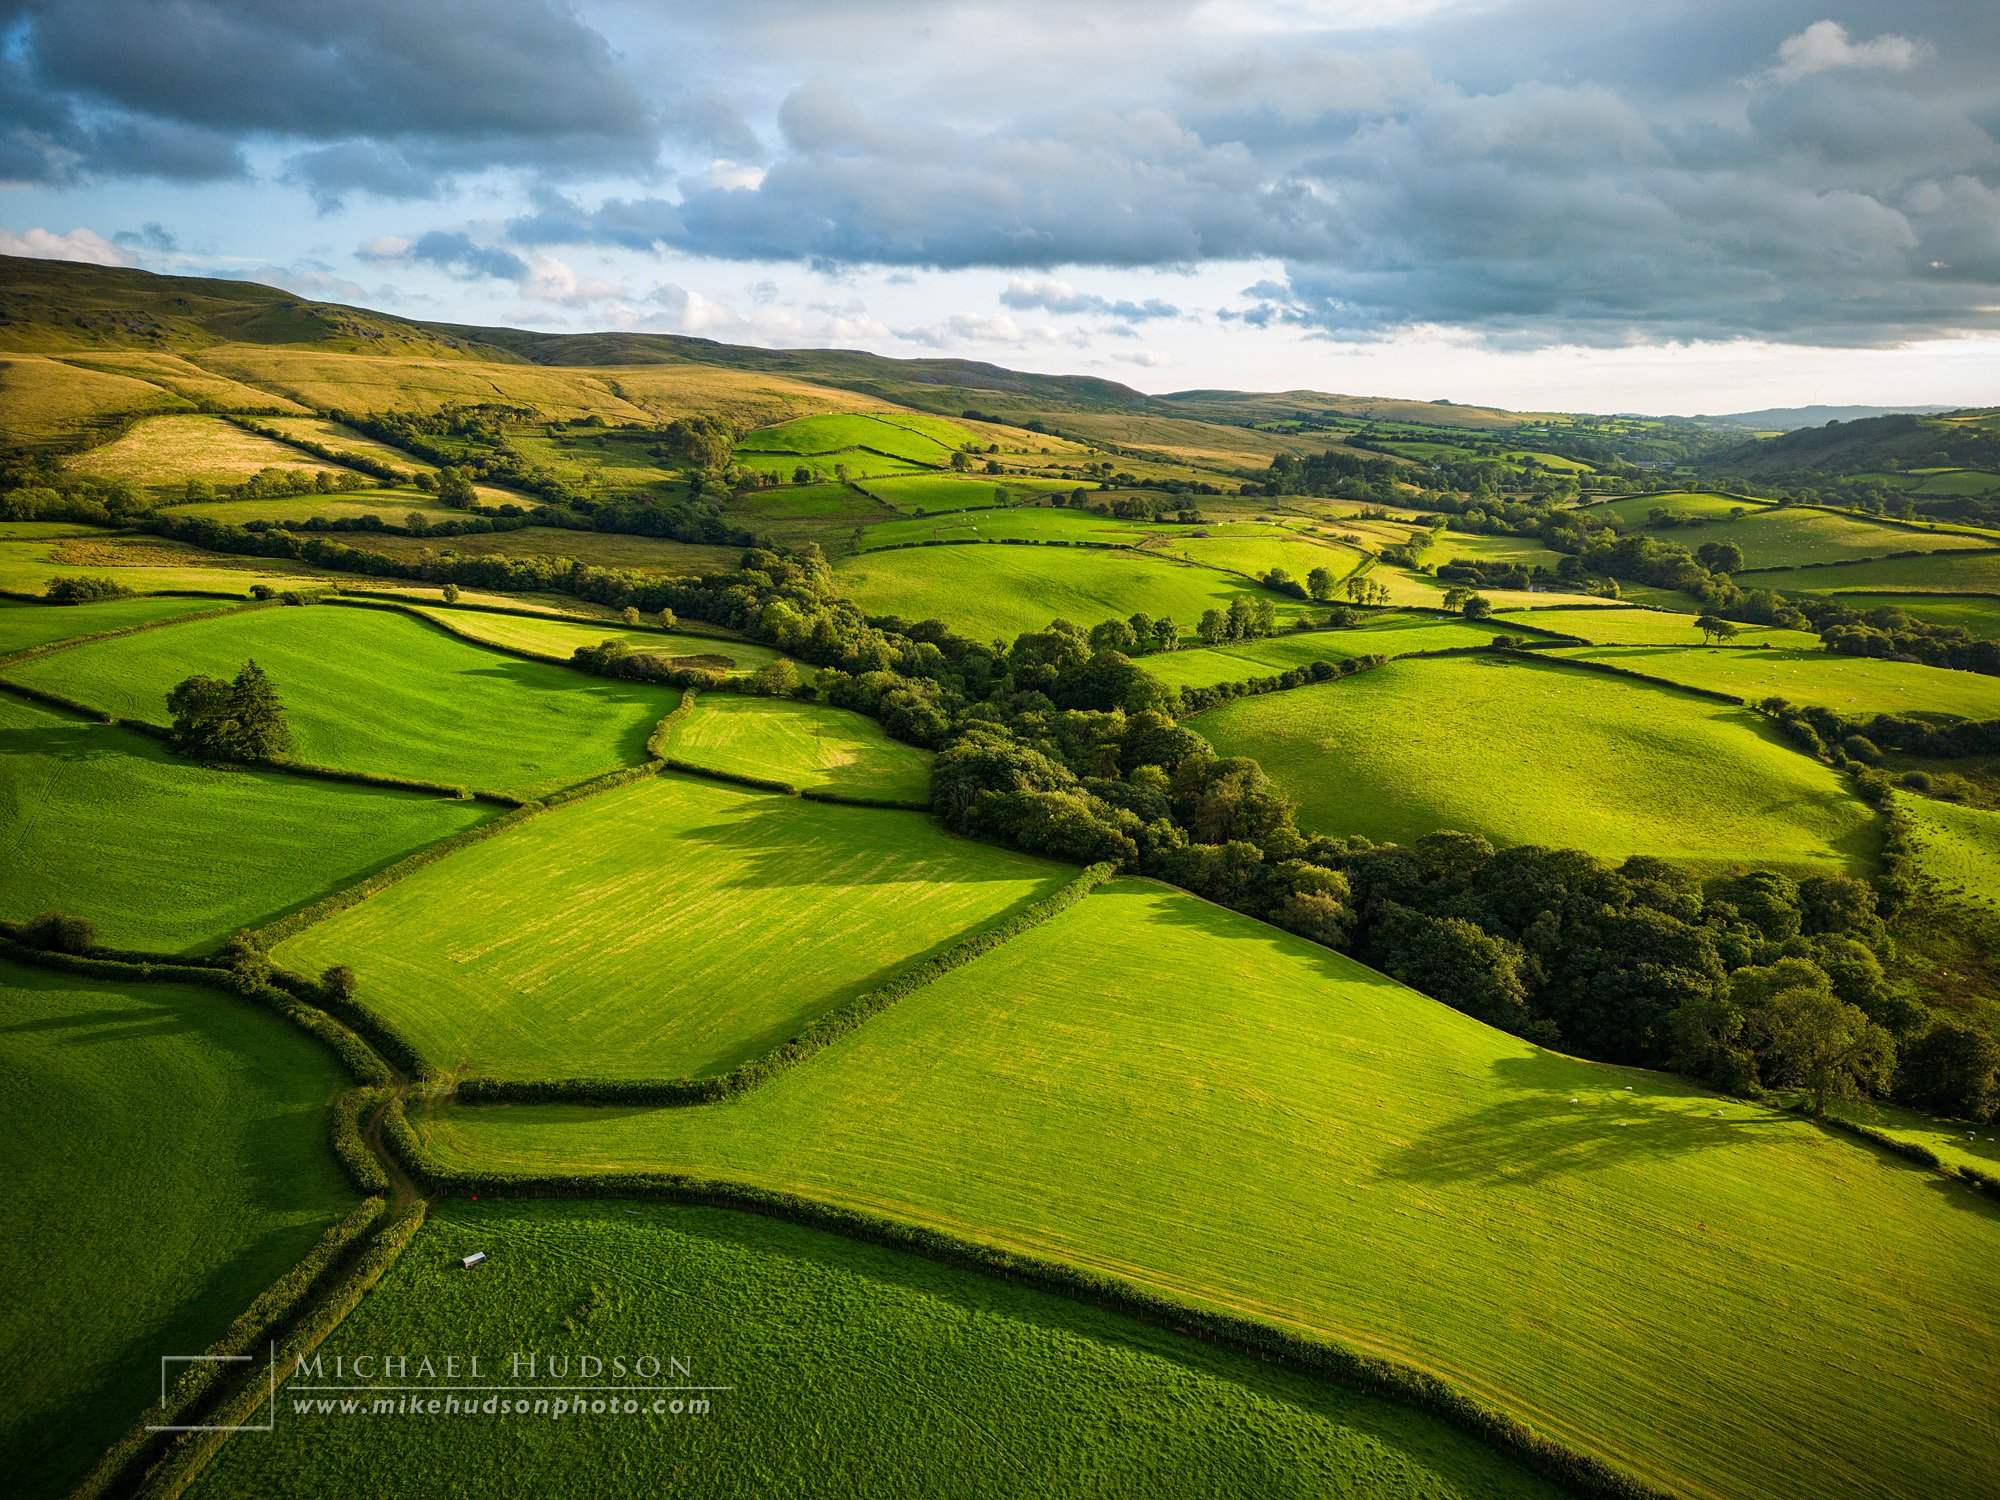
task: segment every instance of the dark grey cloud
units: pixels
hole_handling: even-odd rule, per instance
[[[519,165],[560,176],[592,171],[646,172],[655,160],[665,125],[604,40],[560,0],[485,0],[475,9],[434,0],[346,0],[335,6],[288,0],[9,0],[0,18],[8,26],[8,85],[0,112],[0,159],[12,179],[61,182],[83,176],[151,175],[195,180],[240,175],[248,139],[300,144],[290,174],[328,201],[352,189],[415,196],[453,173]]]
[[[1009,125],[959,126],[865,107],[854,92],[819,83],[793,91],[777,114],[782,149],[755,181],[683,182],[679,196],[615,197],[591,206],[551,194],[509,227],[521,243],[597,242],[731,259],[1041,272],[1264,259],[1286,267],[1234,315],[1358,339],[1434,324],[1473,330],[1498,345],[1756,337],[1829,345],[1880,344],[2000,326],[2000,40],[1984,22],[1960,34],[1921,35],[1909,22],[1954,11],[1921,3],[1873,10],[1884,30],[1839,25],[1807,7],[1788,8],[1791,30],[1731,19],[1734,47],[1677,90],[1530,77],[1482,91],[1438,75],[1412,48],[1256,47],[1210,56],[1182,70],[1150,107],[1083,109]],[[1061,313],[1144,316],[1024,278],[1003,303]],[[1963,44],[1990,40],[1983,69],[1967,66]]]

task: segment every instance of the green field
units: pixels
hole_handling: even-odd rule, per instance
[[[660,1204],[444,1202],[383,1283],[323,1347],[330,1356],[387,1348],[550,1348],[551,1309],[599,1308],[564,1347],[688,1351],[696,1381],[727,1385],[705,1417],[647,1415],[635,1421],[529,1422],[495,1446],[490,1424],[470,1448],[461,1424],[442,1418],[383,1426],[282,1410],[276,1434],[230,1444],[191,1492],[199,1500],[311,1493],[453,1496],[482,1493],[475,1475],[504,1451],[509,1483],[525,1493],[630,1495],[653,1491],[671,1474],[674,1496],[798,1495],[925,1499],[941,1495],[1352,1497],[1557,1496],[1560,1492],[1440,1422],[1405,1408],[1018,1285],[755,1216]],[[453,1259],[481,1247],[492,1257],[475,1278],[458,1271]],[[992,1422],[1002,1412],[1010,1433],[996,1444]]]
[[[1154,545],[1159,551],[1201,564],[1259,578],[1276,568],[1282,568],[1302,585],[1314,568],[1325,568],[1340,580],[1350,575],[1367,559],[1365,551],[1335,543],[1307,539],[1289,528],[1253,523],[1217,524],[1192,530],[1177,528]]]
[[[420,537],[368,532],[345,533],[338,539],[352,546],[405,560],[418,560],[428,553],[444,555],[565,558],[592,566],[679,576],[728,571],[737,565],[742,549],[623,534],[533,526],[505,532],[474,533],[452,537]]]
[[[315,973],[332,962],[350,962],[360,977],[360,999],[388,1018],[436,1065],[513,1078],[588,1076],[641,1078],[723,1071],[786,1040],[803,1024],[881,983],[901,966],[1059,887],[1073,870],[945,835],[922,813],[829,806],[666,774],[571,804],[448,857],[280,945],[276,953],[287,965]]]
[[[40,594],[57,577],[84,576],[106,578],[135,593],[175,590],[226,593],[243,599],[255,583],[280,588],[335,582],[335,577],[308,566],[205,552],[185,544],[154,537],[117,535],[64,527],[60,535],[0,537],[0,591]]]
[[[350,520],[373,515],[389,526],[402,526],[413,512],[432,522],[461,519],[468,513],[439,504],[435,499],[416,489],[372,488],[335,495],[314,495],[200,502],[172,506],[173,516],[197,516],[238,526],[258,520],[285,526],[317,519]],[[336,540],[347,540],[345,533]]]
[[[1320,660],[1332,662],[1370,655],[1396,656],[1407,652],[1487,645],[1496,632],[1490,627],[1413,615],[1388,615],[1354,628],[1287,633],[1257,640],[1147,655],[1139,660],[1144,669],[1176,687],[1204,686],[1273,675]]]
[[[1901,608],[1911,615],[1932,624],[1962,628],[1980,638],[2000,638],[2000,597],[1911,594],[1860,594],[1839,597],[1838,603],[1864,613],[1886,607]]]
[[[210,598],[134,597],[71,605],[43,605],[0,599],[0,656],[47,644],[169,619],[186,614],[227,606],[228,601]]]
[[[338,1067],[316,1042],[258,1006],[207,989],[119,984],[0,963],[0,1131],[8,1143],[8,1210],[0,1240],[0,1360],[8,1392],[0,1411],[0,1464],[10,1495],[32,1500],[65,1494],[158,1394],[162,1354],[199,1354],[354,1201],[327,1148],[325,1106],[342,1082]]]
[[[579,647],[595,646],[607,639],[618,640],[638,651],[681,657],[726,657],[731,672],[750,672],[780,657],[779,651],[740,639],[655,630],[626,630],[614,622],[594,623],[525,617],[445,606],[420,608],[417,612],[448,626],[452,631],[504,648],[568,657]]]
[[[1881,659],[1844,656],[1820,650],[1759,650],[1618,646],[1559,649],[1552,654],[1563,658],[1597,661],[1692,686],[1735,694],[1752,704],[1774,695],[1796,704],[1822,706],[1855,718],[1877,713],[1947,716],[1975,719],[2000,718],[2000,677]]]
[[[1701,643],[1695,614],[1648,608],[1614,607],[1606,608],[1525,609],[1497,612],[1492,623],[1500,628],[1516,624],[1561,632],[1602,644],[1669,645]],[[1818,637],[1808,632],[1745,624],[1737,626],[1737,642],[1744,644],[1767,642],[1774,646],[1817,649]]]
[[[0,695],[0,915],[18,921],[52,908],[92,918],[108,944],[178,952],[210,949],[241,927],[257,925],[424,846],[473,826],[492,812],[478,804],[268,773],[203,768],[174,757],[154,741],[121,729],[68,718]]]
[[[1644,527],[1651,512],[1656,509],[1699,517],[1710,523],[1724,522],[1761,513],[1770,507],[1768,503],[1715,493],[1677,491],[1665,493],[1624,497],[1582,506],[1579,513],[1596,521],[1614,517],[1627,531]],[[1722,539],[1729,534],[1715,530],[1712,525],[1697,530],[1687,529],[1683,538],[1691,549],[1701,540]]]
[[[454,638],[443,630],[390,610],[328,605],[264,609],[89,644],[7,669],[13,678],[128,718],[166,723],[165,694],[182,677],[199,672],[227,679],[248,659],[256,659],[277,687],[304,762],[529,796],[641,759],[653,727],[679,702],[677,689],[590,677],[562,667],[502,655]]]
[[[1714,866],[1742,863],[1804,871],[1854,868],[1872,856],[1877,841],[1868,812],[1832,770],[1788,748],[1752,713],[1658,688],[1532,661],[1446,659],[1396,662],[1341,682],[1240,700],[1187,721],[1223,754],[1252,756],[1297,803],[1301,828],[1400,843],[1440,829],[1481,834],[1498,845],[1527,844],[1583,849],[1611,860],[1642,853]]]
[[[343,465],[322,460],[301,450],[246,430],[215,415],[167,415],[144,418],[109,444],[88,450],[71,461],[69,468],[93,478],[124,481],[167,497],[184,492],[186,480],[197,479],[217,484],[238,484],[266,468],[335,474],[350,472]]]
[[[1780,1113],[1706,1095],[1665,1075],[1593,1065],[1533,1049],[1307,942],[1151,883],[1124,880],[881,1014],[817,1057],[731,1105],[711,1109],[457,1108],[419,1123],[452,1163],[531,1170],[663,1168],[768,1185],[1092,1268],[1176,1297],[1330,1338],[1434,1372],[1545,1432],[1678,1492],[1743,1500],[1981,1493],[2000,1485],[2000,1415],[1978,1375],[2000,1336],[2000,1204]]]
[[[1017,540],[1091,542],[1127,547],[1165,538],[1179,529],[1111,519],[1085,511],[1037,505],[950,513],[933,516],[882,521],[869,527],[858,545],[866,551],[932,541],[967,543]]]
[[[780,781],[792,786],[881,801],[927,803],[929,795],[929,753],[891,739],[877,721],[848,710],[791,700],[708,693],[672,725],[663,751],[667,757],[709,770]]]
[[[1112,617],[1123,619],[1138,611],[1171,618],[1188,632],[1207,608],[1225,608],[1239,594],[1277,601],[1280,621],[1298,617],[1304,606],[1210,569],[1117,551],[985,545],[910,549],[852,557],[835,564],[835,579],[842,592],[871,614],[894,614],[913,619],[938,618],[974,639],[1011,638],[1023,632],[1043,629],[1055,618],[1064,618],[1087,628]]]
[[[739,523],[754,528],[761,524],[789,521],[877,521],[887,514],[882,506],[851,486],[830,483],[746,491],[730,500],[728,515]]]
[[[975,433],[940,419],[920,417],[913,413],[841,414],[805,417],[753,432],[738,445],[739,455],[780,454],[816,460],[823,466],[844,458],[848,450],[863,450],[933,469],[946,465],[957,446],[974,440]]]
[[[1704,539],[1730,540],[1743,550],[1746,568],[1788,567],[1875,557],[1910,551],[1937,552],[1992,547],[1993,540],[1954,534],[1903,528],[1827,511],[1791,507],[1765,510],[1745,520],[1685,535],[1691,549]]]
[[[1945,896],[2000,910],[2000,813],[1899,792],[1895,804],[1909,821],[1910,856],[1920,871]]]
[[[1879,589],[1957,593],[2000,593],[2000,550],[1951,552],[1846,563],[1828,567],[1784,569],[1747,574],[1740,580],[1744,587],[1791,592],[1822,593],[1853,589]]]
[[[1552,570],[1559,566],[1563,554],[1543,546],[1537,538],[1508,535],[1493,535],[1447,531],[1438,535],[1424,561],[1438,565],[1457,559],[1468,559],[1482,562],[1516,564],[1531,569],[1541,566]]]
[[[1070,493],[1078,487],[1074,482],[1008,474],[996,475],[920,473],[870,478],[863,487],[866,493],[883,503],[903,512],[936,512],[996,506],[996,488],[1007,490],[1015,499]]]

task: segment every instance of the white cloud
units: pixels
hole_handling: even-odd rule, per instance
[[[541,256],[536,259],[519,283],[518,294],[527,300],[567,306],[610,301],[622,296],[620,289],[610,282],[581,275],[567,262],[552,256]]]
[[[412,241],[409,237],[394,235],[378,235],[363,241],[358,248],[358,254],[362,259],[370,261],[397,261],[407,256],[412,247]]]
[[[140,263],[135,255],[88,228],[80,227],[62,235],[38,226],[22,231],[0,229],[0,254],[45,259],[74,261],[103,266],[134,267]]]
[[[1852,41],[1843,25],[1829,19],[1817,22],[1780,44],[1778,64],[1766,75],[1774,80],[1787,82],[1839,68],[1857,68],[1908,71],[1927,50],[1924,44],[1910,38],[1887,33],[1864,42]]]

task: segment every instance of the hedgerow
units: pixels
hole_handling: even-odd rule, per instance
[[[456,1097],[467,1102],[548,1102],[694,1104],[713,1102],[747,1092],[818,1052],[895,1002],[1067,909],[1118,873],[1112,864],[1094,865],[1056,892],[990,929],[959,940],[941,953],[908,968],[839,1009],[812,1021],[796,1036],[768,1052],[722,1074],[649,1080],[619,1080],[580,1078],[541,1080],[464,1079],[457,1085]]]

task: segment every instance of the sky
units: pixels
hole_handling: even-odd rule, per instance
[[[566,331],[623,328],[773,346],[857,348],[1105,377],[1144,389],[1301,389],[1567,410],[1699,413],[1811,404],[2000,404],[2000,4],[1993,0],[1662,0],[1592,7],[1565,0],[744,0],[707,4],[577,0],[0,0],[0,251],[245,279],[424,319]]]

